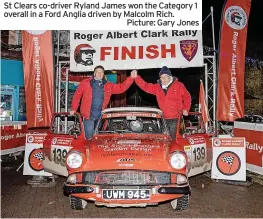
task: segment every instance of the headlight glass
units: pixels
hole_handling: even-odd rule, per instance
[[[82,158],[81,154],[76,152],[72,152],[69,156],[68,154],[67,161],[67,165],[71,168],[76,169],[74,168],[79,168],[81,166],[82,162]]]
[[[182,153],[178,152],[176,153],[175,153],[171,156],[170,161],[170,163],[173,168],[178,170],[184,168],[186,165],[186,158]]]

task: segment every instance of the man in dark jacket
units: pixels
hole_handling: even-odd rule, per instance
[[[159,107],[162,111],[170,132],[172,139],[175,139],[176,135],[176,128],[178,119],[181,114],[187,116],[190,109],[191,103],[191,97],[189,93],[185,87],[176,77],[172,77],[171,71],[164,65],[159,73],[160,79],[157,84],[148,83],[143,80],[139,75],[137,77],[137,71],[133,70],[131,74],[134,75],[136,84],[143,90],[148,93],[152,94],[156,96]]]
[[[73,97],[71,110],[70,113],[72,115],[75,113],[79,105],[81,98],[82,98],[80,109],[80,112],[84,119],[84,123],[85,133],[86,138],[89,139],[93,136],[96,123],[99,118],[100,118],[102,110],[106,108],[110,100],[111,94],[119,94],[125,92],[130,86],[133,83],[134,79],[133,77],[128,77],[123,83],[115,84],[111,82],[106,81],[104,74],[104,66],[96,66],[94,69],[94,73],[92,77],[84,80],[80,83]]]

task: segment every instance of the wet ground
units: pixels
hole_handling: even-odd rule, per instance
[[[81,211],[75,211],[70,208],[68,197],[63,195],[62,186],[66,178],[58,177],[56,186],[49,188],[33,188],[29,185],[27,185],[27,181],[33,177],[29,176],[23,176],[21,168],[17,173],[18,162],[13,168],[9,168],[6,164],[2,165],[1,176],[1,218],[63,218],[67,217],[74,218],[88,218],[92,217],[99,218],[152,218],[159,218],[206,217],[224,217],[231,218],[235,217],[242,218],[244,217],[263,218],[263,186],[257,183],[253,183],[249,186],[241,186],[231,185],[213,181],[205,175],[196,176],[190,179],[190,183],[192,188],[192,193],[190,205],[187,210],[180,212],[176,212],[171,208],[169,203],[164,203],[154,207],[138,208],[115,208],[97,207],[90,202],[85,209]]]

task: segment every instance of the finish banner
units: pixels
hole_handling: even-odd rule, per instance
[[[107,70],[124,70],[137,69],[160,68],[163,66],[167,66],[170,68],[193,67],[199,67],[203,66],[203,55],[202,32],[203,31],[195,30],[150,31],[151,30],[135,31],[88,31],[81,30],[77,31],[70,31],[70,44],[71,48],[70,61],[70,70],[74,72],[84,72],[93,71],[94,67],[101,64]]]
[[[248,24],[251,2],[251,0],[227,0],[224,9],[221,20],[222,20],[221,27],[220,49],[218,73],[218,79],[217,120],[222,121],[233,121],[244,116],[244,82],[245,60],[246,44]]]
[[[50,31],[40,30],[38,31],[22,31],[22,46],[24,70],[25,88],[26,105],[27,125],[28,128],[41,127],[45,127],[50,126],[51,119],[54,107],[54,72],[53,55],[52,32]]]

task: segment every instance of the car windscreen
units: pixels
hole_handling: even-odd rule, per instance
[[[80,122],[78,116],[74,115],[60,114],[58,115],[56,115],[53,120],[51,131],[52,134],[58,134],[75,135],[80,135],[81,131]]]
[[[192,114],[194,115],[183,116],[183,118],[181,120],[179,132],[181,135],[185,133],[189,133],[193,134],[198,133],[205,133],[205,128],[201,115],[197,114]]]
[[[96,133],[100,134],[109,133],[135,133],[156,134],[161,134],[165,133],[165,127],[163,121],[163,120],[160,115],[152,114],[146,115],[148,116],[141,114],[121,114],[117,117],[116,114],[107,114],[105,117],[105,115],[99,120],[97,128]]]

